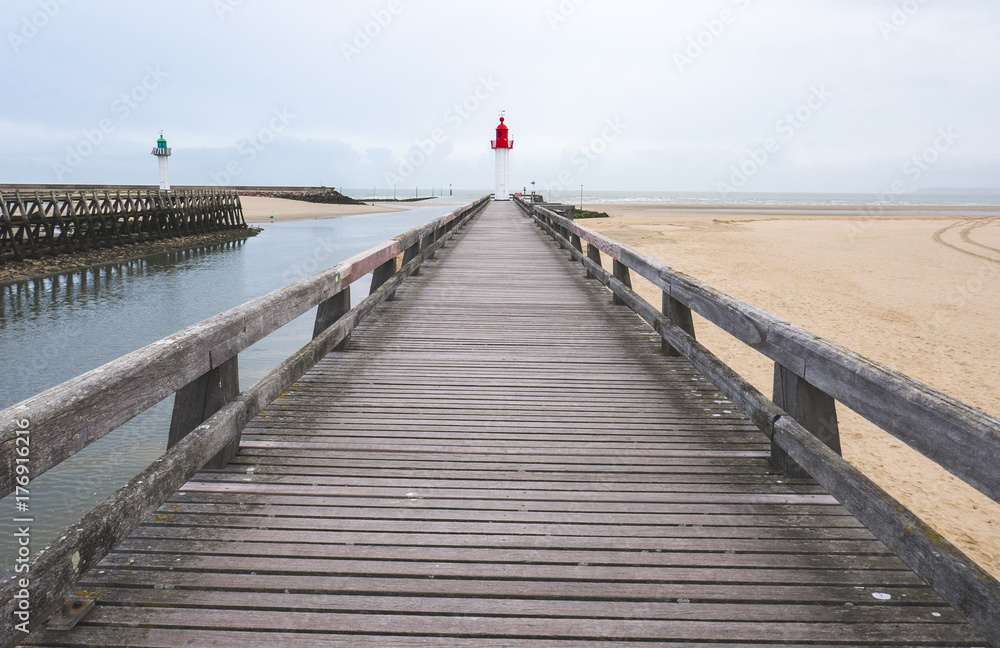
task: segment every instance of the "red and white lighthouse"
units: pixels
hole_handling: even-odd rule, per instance
[[[499,124],[496,130],[496,139],[492,141],[492,147],[496,152],[496,177],[495,200],[500,201],[506,201],[510,199],[509,184],[509,157],[510,151],[513,147],[513,141],[509,139],[508,127],[504,124],[505,118],[501,115]]]

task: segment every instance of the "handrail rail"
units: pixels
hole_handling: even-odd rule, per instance
[[[811,334],[772,315],[707,286],[647,256],[542,207],[515,198],[519,207],[585,266],[589,277],[599,280],[613,292],[616,303],[628,306],[658,332],[670,354],[684,356],[771,439],[774,459],[786,455],[827,490],[988,639],[1000,648],[1000,582],[839,455],[839,439],[822,438],[826,431],[838,435],[833,397],[875,422],[893,422],[893,409],[914,407],[933,421],[920,428],[930,434],[940,424],[952,446],[986,449],[986,455],[998,456],[1000,421],[951,397]],[[694,311],[776,361],[775,402],[768,398],[696,341],[689,312]],[[992,471],[981,461],[958,462],[949,457],[949,470],[973,475],[969,482],[996,500],[999,463],[994,460]],[[663,309],[657,310],[631,289],[630,268],[664,290]],[[614,262],[613,273],[601,267],[600,251],[610,255]],[[894,424],[889,431],[908,443],[910,435]],[[801,394],[789,398],[784,388],[790,385]],[[857,392],[881,385],[881,389],[867,395]],[[898,414],[906,422],[914,415]],[[877,407],[879,397],[884,399],[883,407]],[[810,408],[822,409],[819,417]]]
[[[330,268],[192,326],[0,412],[4,488],[14,485],[15,435],[26,419],[31,429],[32,461],[43,454],[45,470],[176,391],[174,417],[176,425],[182,395],[233,363],[239,352],[316,305],[320,306],[313,340],[245,392],[231,392],[208,418],[181,432],[163,456],[66,530],[60,539],[35,556],[29,567],[33,628],[57,606],[63,591],[100,560],[209,461],[238,446],[240,432],[256,415],[329,352],[346,342],[352,330],[382,302],[391,299],[398,286],[486,206],[486,197],[405,233]],[[24,637],[10,623],[16,609],[19,574],[0,584],[0,613],[8,622],[0,626],[0,646],[12,645]],[[351,310],[349,285],[367,273],[374,273],[370,296]],[[396,257],[404,253],[403,266],[397,270]],[[32,478],[44,471],[32,470]]]
[[[774,315],[713,288],[661,262],[541,207],[535,206],[535,210],[546,214],[554,222],[648,280],[672,298],[808,382],[920,452],[994,500],[1000,503],[1000,419],[905,375],[874,362],[840,345],[817,336]]]

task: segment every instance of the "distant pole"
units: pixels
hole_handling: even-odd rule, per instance
[[[452,185],[450,182],[449,187],[449,195],[452,196],[453,194]]]
[[[584,207],[583,198],[584,185],[581,185],[580,209],[582,213]]]
[[[395,184],[394,187],[393,199],[395,202],[397,194],[396,193],[397,188]]]

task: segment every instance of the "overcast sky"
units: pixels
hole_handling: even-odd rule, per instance
[[[156,163],[150,152],[162,128],[173,150],[170,179],[176,184],[295,184],[358,187],[492,187],[493,155],[489,144],[503,108],[515,143],[511,164],[511,185],[574,189],[698,191],[906,192],[929,187],[1000,187],[1000,4],[995,0],[519,0],[479,2],[468,0],[176,0],[165,2],[110,0],[5,0],[0,9],[5,42],[0,45],[0,183],[156,183]]]

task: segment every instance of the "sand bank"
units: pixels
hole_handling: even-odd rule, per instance
[[[872,213],[864,220],[865,208],[795,208],[723,209],[694,206],[593,205],[587,208],[609,212],[611,219],[588,220],[581,223],[636,248],[722,290],[954,396],[995,416],[1000,415],[1000,391],[996,377],[1000,370],[1000,210],[992,208],[961,211],[954,208],[901,208]],[[850,411],[838,406],[845,457],[990,571],[1000,578],[1000,506]],[[772,391],[772,362],[696,316],[698,339],[768,395]],[[659,290],[632,277],[640,293],[653,304],[660,304]]]
[[[391,212],[400,208],[382,205],[373,206],[365,205],[342,205],[313,203],[289,199],[248,196],[244,196],[240,198],[246,223],[279,222],[333,217],[362,214],[369,214]]]

